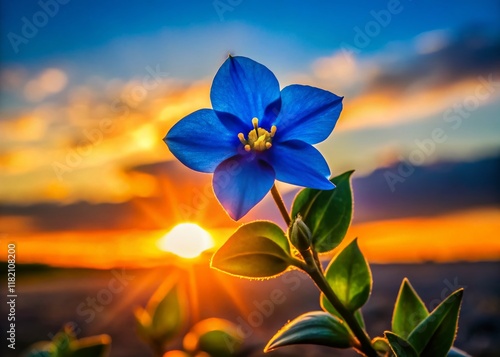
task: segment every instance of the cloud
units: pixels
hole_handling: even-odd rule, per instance
[[[141,63],[133,76],[124,77],[97,75],[79,78],[77,72],[50,66],[30,75],[28,69],[16,68],[3,69],[1,75],[8,85],[7,90],[34,100],[20,109],[5,110],[0,123],[0,166],[2,173],[0,199],[4,201],[29,203],[44,201],[73,202],[81,200],[92,202],[122,202],[138,197],[154,196],[157,186],[148,176],[130,175],[126,168],[173,159],[162,139],[174,122],[197,109],[209,107],[210,79],[200,75],[201,80],[180,79],[166,73],[169,66]],[[395,133],[383,130],[421,121],[442,116],[445,111],[475,95],[478,86],[485,85],[477,77],[492,74],[495,81],[499,78],[500,43],[479,34],[453,37],[446,31],[425,33],[408,42],[403,52],[392,46],[374,55],[358,57],[339,52],[318,58],[299,73],[287,65],[279,66],[278,55],[271,56],[269,64],[261,55],[258,59],[276,71],[281,84],[300,83],[321,87],[345,96],[343,113],[332,139],[320,146],[330,163],[367,172],[377,168],[377,154],[391,141],[391,148],[398,146],[397,138],[387,138]],[[210,66],[212,74],[222,60],[220,50],[212,51],[210,62],[200,64],[200,58],[192,58],[184,66],[208,73],[205,67]],[[251,29],[238,25],[230,25],[239,34],[244,32],[254,48],[258,48],[257,39],[265,37],[263,33],[248,34]],[[140,46],[126,49],[127,40],[110,46],[120,54],[139,53]],[[478,100],[478,106],[491,106],[500,95],[496,89],[486,99]],[[167,58],[173,66],[182,58],[157,49],[156,58]],[[162,36],[173,36],[169,48],[182,49],[181,40],[175,38],[175,31],[169,29]],[[343,142],[344,153],[339,159],[334,141]],[[193,29],[182,38],[193,40],[199,29]],[[135,61],[128,57],[121,66],[130,67]],[[267,38],[265,54],[268,46],[278,38]],[[208,31],[203,39],[211,38],[217,33]],[[296,53],[287,49],[287,43],[283,52],[291,56]],[[209,51],[208,47],[199,48],[200,55]],[[151,78],[151,71],[161,72],[156,78]],[[369,149],[370,155],[359,154]],[[454,155],[461,157],[460,149]],[[221,38],[230,38],[230,33]]]
[[[16,92],[21,90],[22,86],[26,83],[27,75],[28,75],[26,69],[18,67],[12,67],[8,69],[4,69],[0,70],[0,76],[1,90],[4,91]]]
[[[445,31],[436,31],[418,36],[414,41],[415,51],[408,56],[402,55],[396,65],[392,63],[381,67],[381,71],[368,84],[368,91],[376,91],[407,92],[408,88],[420,83],[425,83],[425,87],[445,87],[481,75],[500,72],[500,38],[492,39],[480,33],[469,33],[465,32],[452,38],[448,38]]]
[[[313,73],[316,78],[321,81],[335,81],[335,84],[343,88],[350,87],[359,82],[360,78],[360,73],[362,69],[358,60],[352,55],[340,53],[337,53],[330,57],[324,57],[320,58],[313,63],[312,68]]]
[[[24,94],[26,99],[31,102],[39,102],[46,98],[47,96],[61,92],[65,88],[68,81],[67,76],[65,72],[59,69],[55,68],[49,68],[44,70],[41,74],[27,83],[24,88]]]
[[[433,53],[438,51],[444,48],[449,45],[450,35],[448,31],[444,30],[432,30],[434,31],[424,32],[419,35],[414,39],[415,45],[415,49],[417,53],[423,55]]]
[[[127,80],[108,80],[104,78],[92,78],[87,83],[70,86],[56,97],[46,97],[40,102],[17,111],[12,111],[0,120],[0,167],[2,171],[2,184],[0,188],[0,196],[3,202],[21,202],[57,201],[66,203],[81,200],[92,202],[122,202],[130,199],[154,194],[154,186],[145,176],[125,174],[127,167],[170,159],[171,155],[162,140],[169,128],[179,119],[198,108],[209,106],[209,84],[205,82],[186,83],[172,78],[162,78],[157,83],[152,81],[144,82],[147,71],[143,75]],[[54,71],[48,70],[34,80],[42,82],[54,75]],[[96,184],[96,175],[101,183]]]
[[[478,88],[492,79],[497,83],[500,76],[500,38],[491,39],[480,32],[469,33],[465,32],[454,37],[448,32],[442,29],[422,34],[405,44],[388,45],[385,50],[373,55],[358,57],[344,51],[336,52],[330,56],[320,58],[312,64],[310,73],[300,78],[312,84],[318,83],[338,94],[345,95],[345,107],[339,129],[355,129],[393,125],[416,120],[425,120],[450,108],[477,94]],[[487,106],[500,97],[499,91],[491,86],[487,89],[489,93],[478,99],[479,106]]]
[[[208,228],[234,227],[254,219],[264,219],[283,222],[270,194],[260,203],[240,222],[232,221],[216,200],[211,187],[211,175],[195,173],[177,161],[165,161],[131,168],[124,171],[130,182],[135,182],[139,190],[152,189],[155,194],[140,195],[119,204],[78,202],[62,205],[57,203],[26,206],[3,205],[1,221],[12,223],[4,226],[9,229],[7,233],[38,231],[90,230],[166,229],[180,222],[188,221],[197,222]],[[397,173],[400,163],[380,169],[365,177],[356,176],[353,180],[356,208],[354,223],[411,217],[435,216],[453,212],[484,207],[497,207],[500,199],[500,189],[497,184],[500,177],[500,156],[467,163],[443,162],[416,168],[414,173],[403,182],[398,182],[393,193],[385,176],[388,172]],[[296,188],[284,194],[285,203],[290,204],[300,188]]]

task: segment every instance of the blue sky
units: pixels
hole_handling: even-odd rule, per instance
[[[499,23],[500,4],[493,0],[476,2],[460,1],[439,1],[421,0],[341,2],[325,1],[310,1],[306,4],[301,1],[257,1],[241,0],[199,1],[191,2],[155,0],[145,1],[102,1],[95,0],[85,1],[72,0],[60,5],[58,10],[28,43],[19,45],[19,52],[15,53],[7,35],[11,32],[22,36],[23,17],[33,21],[33,17],[41,8],[38,2],[14,2],[2,0],[1,23],[2,39],[1,43],[2,63],[7,66],[15,64],[36,68],[45,64],[69,65],[87,67],[93,64],[95,73],[109,71],[114,75],[129,76],[134,74],[130,68],[121,68],[115,73],[113,63],[119,59],[105,51],[110,45],[129,40],[135,42],[137,47],[143,50],[141,56],[147,58],[155,55],[159,51],[146,46],[140,46],[141,39],[147,43],[149,38],[162,38],[161,34],[169,33],[175,46],[171,46],[167,43],[157,43],[156,46],[170,50],[167,54],[176,59],[172,69],[178,69],[187,57],[200,55],[200,47],[206,52],[214,53],[205,45],[212,44],[216,50],[217,36],[229,42],[226,47],[254,53],[259,50],[251,40],[247,47],[240,44],[238,39],[228,36],[235,26],[246,26],[249,32],[257,32],[264,46],[275,46],[278,50],[284,46],[280,42],[287,42],[297,51],[283,63],[293,69],[320,55],[328,55],[340,47],[342,43],[352,44],[356,34],[355,27],[363,29],[368,22],[373,20],[373,12],[386,11],[392,3],[399,13],[391,15],[390,23],[381,29],[380,34],[370,39],[369,45],[363,49],[363,55],[377,52],[391,42],[411,39],[420,33],[436,29],[463,30],[473,26],[481,26],[492,32],[500,30]],[[202,35],[203,44],[194,39],[188,48],[175,43],[175,32],[196,29],[205,29],[213,36],[208,44]],[[83,61],[90,53],[102,54],[100,66]],[[265,41],[266,35],[274,40],[275,44]]]

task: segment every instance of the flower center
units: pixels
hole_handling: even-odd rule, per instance
[[[245,151],[249,152],[249,151],[253,150],[261,152],[266,150],[272,147],[272,138],[274,137],[277,130],[277,127],[273,125],[270,130],[270,132],[258,126],[258,119],[254,117],[252,120],[253,128],[248,134],[248,139],[245,139],[244,133],[239,133],[238,137],[240,141],[244,146]]]

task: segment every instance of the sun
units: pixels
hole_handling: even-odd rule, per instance
[[[192,223],[182,223],[177,225],[160,239],[158,243],[159,248],[165,251],[173,253],[183,258],[194,258],[199,256],[204,251],[213,247],[214,243],[211,234],[196,224]]]

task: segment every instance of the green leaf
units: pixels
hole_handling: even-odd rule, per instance
[[[384,333],[388,341],[391,348],[397,357],[419,357],[419,356],[414,348],[410,343],[400,336],[391,332],[387,331]]]
[[[28,357],[52,357],[54,353],[55,348],[52,342],[48,341],[41,341],[34,344],[29,348],[29,352],[24,356]]]
[[[96,336],[85,338],[80,339],[72,342],[70,346],[70,352],[67,357],[105,357],[109,356],[110,349],[111,339],[108,335],[99,335],[101,336]]]
[[[84,338],[77,340],[74,331],[70,324],[67,324],[60,332],[56,334],[51,342],[43,341],[32,346],[30,351],[27,356],[32,357],[107,357],[109,354],[111,339],[108,335],[101,335]]]
[[[227,332],[219,330],[213,330],[205,333],[199,337],[199,350],[206,352],[211,356],[224,357],[230,357],[234,355],[234,351],[240,347],[241,343],[241,339],[237,338],[232,334],[228,334]]]
[[[320,304],[323,309],[333,315],[343,320],[343,318],[333,306],[329,303],[328,299],[321,299]],[[354,316],[359,324],[364,330],[365,328],[365,324],[361,309],[359,309],[354,312]]]
[[[70,346],[71,342],[75,341],[76,339],[73,329],[68,325],[62,327],[64,328],[53,337],[52,342],[53,348],[51,352],[54,357],[59,357],[66,356],[70,350]]]
[[[385,356],[387,355],[387,352],[391,351],[391,348],[387,339],[382,337],[375,337],[371,342],[374,349],[382,355]]]
[[[459,289],[453,293],[445,300],[425,319],[410,333],[408,340],[415,348],[421,357],[445,357],[449,352],[455,338],[457,328],[458,316],[463,295],[463,289]]]
[[[178,334],[182,329],[187,321],[187,308],[186,303],[187,299],[185,289],[181,284],[178,276],[173,276],[162,285],[154,294],[148,303],[146,309],[150,317],[150,326],[144,326],[143,332],[149,332],[149,337],[158,343],[164,344],[168,342]],[[146,324],[148,322],[144,315],[143,317]]]
[[[424,304],[407,279],[405,278],[401,285],[394,309],[392,321],[392,331],[403,338],[407,338],[417,325],[423,321],[429,314]]]
[[[452,347],[447,356],[448,357],[472,357],[467,353],[466,352],[454,347]]]
[[[229,274],[252,279],[253,278],[273,277],[283,272],[289,267],[292,260],[288,240],[281,228],[272,222],[264,221],[256,221],[244,225],[240,227],[214,255],[211,262],[212,267]]]
[[[203,351],[207,353],[211,356],[224,357],[229,357],[237,355],[241,347],[243,340],[238,332],[238,326],[226,320],[218,318],[210,318],[201,321],[194,325],[190,331],[185,337],[183,342],[185,350],[194,354],[197,351]]]
[[[333,290],[344,305],[349,311],[354,312],[363,306],[369,298],[372,282],[370,269],[368,264],[358,247],[356,238],[336,256],[331,262],[326,271],[326,279]],[[321,294],[321,307],[332,314],[339,315],[325,296]]]
[[[305,188],[299,192],[294,201],[292,208],[292,218],[300,214],[312,233],[313,247],[320,253],[331,251],[341,243],[345,236],[351,221],[353,206],[352,192],[350,182],[350,177],[354,171],[349,171],[329,180],[337,186],[332,190],[320,190]]]
[[[365,328],[365,324],[361,309],[358,309],[354,314],[355,317],[359,324],[363,329]],[[337,314],[336,316],[338,316]]]
[[[340,348],[347,348],[351,347],[351,340],[350,335],[343,321],[327,313],[320,311],[306,313],[300,316],[290,322],[274,335],[263,351],[268,352],[280,347],[299,344],[312,344]]]

